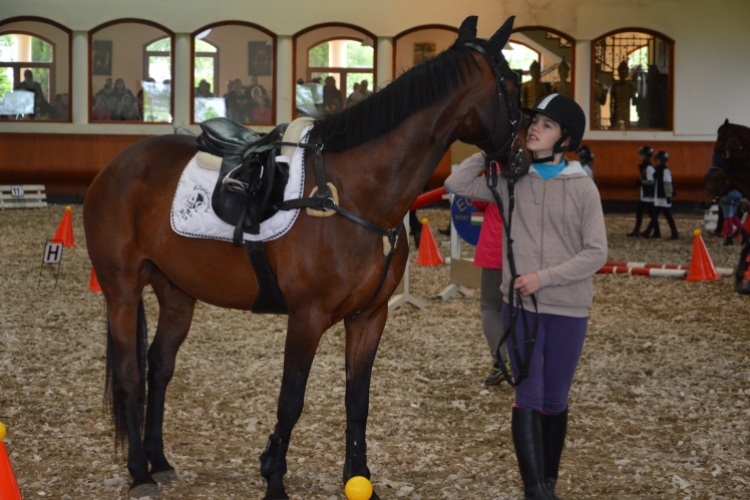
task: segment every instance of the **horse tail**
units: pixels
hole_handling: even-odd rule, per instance
[[[111,328],[108,319],[107,331],[105,394],[105,404],[109,410],[110,416],[115,429],[115,449],[123,448],[128,435],[127,420],[126,395],[116,374],[117,364]],[[146,375],[148,342],[146,318],[143,299],[141,298],[138,306],[136,332],[136,353],[140,379],[140,385],[137,405],[142,434],[144,426],[144,418],[146,403],[146,392],[147,382]]]

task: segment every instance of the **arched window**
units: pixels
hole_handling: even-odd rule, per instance
[[[511,67],[522,75],[522,106],[531,107],[541,98],[552,93],[557,93],[573,98],[574,94],[575,42],[571,36],[548,27],[542,26],[531,26],[514,29],[509,42],[503,52]]]
[[[362,100],[373,92],[376,80],[375,62],[376,58],[375,35],[357,26],[341,23],[329,23],[310,27],[294,35],[295,59],[294,75],[295,79],[295,116],[324,116],[341,110]]]
[[[276,35],[263,27],[248,22],[236,21],[226,21],[205,26],[192,33],[193,68],[192,72],[193,84],[192,115],[194,124],[215,117],[228,117],[238,122],[250,125],[269,125],[275,123],[276,53]]]
[[[638,28],[627,28],[605,34],[592,42],[591,129],[612,130],[642,129],[651,130],[672,130],[673,61],[674,43],[670,38],[654,31]]]
[[[120,19],[100,25],[89,32],[91,58],[90,85],[91,107],[91,122],[126,122],[171,123],[173,115],[173,102],[172,81],[174,73],[174,61],[173,56],[174,34],[163,26],[149,21],[134,19]]]
[[[0,24],[0,119],[7,120],[70,121],[70,39],[72,32],[59,24],[39,18],[29,17],[7,19]]]

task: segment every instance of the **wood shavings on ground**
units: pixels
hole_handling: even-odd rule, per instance
[[[676,279],[597,275],[588,336],[571,395],[570,428],[558,489],[562,499],[750,499],[750,336],[750,299],[733,294],[731,280],[690,283]],[[43,248],[62,218],[64,207],[53,205],[43,210],[0,211],[0,419],[8,428],[7,446],[24,497],[66,499],[125,498],[130,480],[123,455],[114,455],[113,433],[103,408],[105,311],[102,295],[87,291],[91,267],[85,249],[80,206],[72,210],[77,248],[65,249],[57,289],[52,268],[43,270],[40,288],[36,290]],[[480,324],[478,298],[458,295],[443,303],[434,298],[449,284],[449,267],[427,268],[411,265],[411,292],[428,304],[420,311],[407,305],[390,314],[373,373],[368,440],[374,487],[382,498],[512,500],[523,498],[508,425],[513,393],[507,386],[483,387],[491,362]],[[257,461],[275,422],[276,402],[281,380],[286,319],[280,316],[260,316],[198,304],[191,332],[178,356],[177,369],[169,389],[165,421],[166,452],[183,481],[161,489],[166,499],[261,499],[266,489]],[[294,433],[288,457],[287,491],[293,499],[318,500],[344,499],[341,477],[344,454],[344,329],[338,324],[325,335],[312,369],[304,412]],[[681,240],[627,238],[633,217],[607,215],[611,260],[689,265],[693,230],[701,227],[699,217],[676,217]],[[703,235],[716,267],[735,267],[740,246],[723,247],[721,238]],[[436,231],[448,224],[448,211],[421,210],[419,216],[427,216],[444,257],[449,256],[448,239]],[[152,336],[157,312],[155,296],[148,288],[145,297]],[[473,250],[464,243],[465,256]]]

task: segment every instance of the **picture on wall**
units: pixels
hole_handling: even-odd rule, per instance
[[[424,42],[420,43],[414,43],[414,64],[416,65],[434,57],[436,54],[436,44],[432,42]]]
[[[264,41],[250,41],[248,44],[248,74],[251,76],[272,76],[272,46]]]
[[[93,44],[92,71],[93,75],[99,75],[110,76],[112,73],[112,64],[113,42],[104,40],[94,40]]]

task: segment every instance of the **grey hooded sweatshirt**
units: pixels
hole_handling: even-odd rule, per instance
[[[532,166],[527,174],[515,183],[515,207],[512,217],[511,232],[517,275],[537,272],[541,288],[536,294],[539,313],[587,318],[593,297],[593,285],[591,277],[606,263],[608,252],[606,230],[599,193],[595,185],[577,161],[570,161],[558,175],[545,181]],[[479,152],[461,163],[445,182],[446,189],[451,193],[477,200],[496,202],[484,178],[478,176],[484,167],[484,158]],[[501,287],[503,299],[507,304],[510,279],[510,270],[507,257],[507,233],[503,230],[503,281]],[[508,201],[507,180],[499,176],[498,188],[506,217],[508,216]],[[527,311],[534,311],[530,297],[524,297],[524,305]]]

